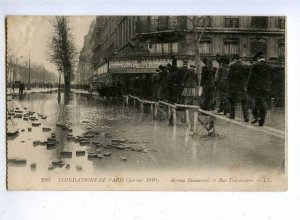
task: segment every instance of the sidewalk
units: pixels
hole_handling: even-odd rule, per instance
[[[90,95],[91,94],[90,91],[78,89],[71,89],[71,93],[72,92],[79,94],[86,94]],[[96,92],[92,92],[92,95],[97,96],[98,96],[100,95]]]
[[[43,88],[32,88],[29,90],[25,89],[23,93],[24,94],[39,93],[46,93],[51,91],[54,92],[54,91],[58,91],[58,88],[54,88],[50,89],[46,88],[45,89]],[[17,87],[13,93],[13,90],[10,88],[8,88],[7,91],[7,96],[13,96],[11,95],[15,96],[19,95],[19,90]]]

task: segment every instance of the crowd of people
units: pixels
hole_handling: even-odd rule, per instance
[[[172,64],[167,64],[166,66],[160,65],[155,74],[141,74],[137,77],[128,78],[123,84],[119,82],[106,85],[102,83],[96,88],[100,96],[113,97],[113,99],[117,97],[122,97],[122,94],[130,94],[144,99],[156,101],[160,100],[173,103],[192,105],[198,105],[205,110],[213,110],[218,109],[217,114],[223,114],[227,116],[231,119],[235,119],[235,111],[237,103],[241,103],[244,121],[249,123],[249,116],[248,109],[251,108],[254,120],[250,123],[263,126],[265,121],[266,112],[269,106],[270,94],[270,77],[272,69],[270,65],[266,63],[265,55],[261,51],[255,55],[254,60],[252,65],[247,64],[238,55],[234,55],[232,59],[224,55],[217,55],[216,60],[219,65],[214,68],[212,59],[206,57],[202,60],[204,65],[201,70],[199,75],[195,65],[188,65],[188,61],[184,60],[182,67],[177,67],[176,62]],[[201,75],[201,80],[198,76]]]
[[[132,94],[145,99],[157,101],[158,100],[166,101],[170,103],[195,104],[199,104],[202,109],[207,110],[212,110],[216,109],[217,102],[219,104],[217,113],[227,115],[230,119],[235,119],[235,111],[237,103],[241,103],[244,121],[249,123],[249,116],[248,109],[251,108],[254,120],[250,123],[254,124],[258,123],[260,127],[264,125],[266,113],[270,96],[270,77],[272,69],[270,65],[266,63],[265,56],[262,52],[255,54],[254,60],[254,64],[250,66],[243,61],[238,55],[233,56],[232,60],[227,56],[223,56],[217,55],[216,59],[219,64],[218,68],[214,67],[210,58],[203,58],[204,65],[201,70],[201,78],[200,80],[195,65],[188,66],[188,62],[184,60],[183,66],[178,68],[176,65],[169,64],[165,66],[160,66],[156,73],[152,75],[145,74],[136,78],[132,78],[126,83],[124,91],[128,94]],[[120,92],[122,89],[117,86]]]

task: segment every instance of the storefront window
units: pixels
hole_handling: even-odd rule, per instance
[[[206,54],[211,53],[211,42],[209,41],[204,41],[200,43],[199,52],[201,54]]]

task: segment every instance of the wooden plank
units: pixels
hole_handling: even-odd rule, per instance
[[[186,108],[190,108],[197,109],[200,107],[196,105],[189,105],[179,104],[175,104],[176,107]]]
[[[250,125],[251,124],[247,123],[240,122],[236,120],[228,118],[224,116],[214,114],[212,111],[209,111],[203,110],[199,108],[198,111],[206,114],[233,124],[237,125],[253,130],[271,135],[284,139],[285,137],[285,132],[277,129],[272,128],[265,126],[262,127]]]
[[[176,105],[171,104],[163,101],[159,100],[159,104],[161,104],[169,106],[173,108],[176,108]]]

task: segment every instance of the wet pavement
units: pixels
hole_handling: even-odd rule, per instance
[[[7,103],[8,111],[14,110],[7,122],[9,132],[18,129],[19,133],[7,138],[8,174],[21,175],[29,178],[37,173],[49,172],[52,176],[72,172],[97,173],[126,170],[139,171],[180,169],[201,170],[221,170],[228,171],[237,170],[249,172],[273,171],[284,172],[284,140],[279,138],[252,130],[248,130],[221,120],[216,120],[216,129],[219,136],[214,138],[206,135],[206,131],[200,128],[199,134],[192,136],[189,128],[184,124],[176,126],[169,126],[167,121],[154,120],[149,113],[142,113],[136,107],[105,103],[89,96],[72,93],[69,98],[64,98],[62,93],[61,104],[57,99],[57,93],[45,94],[35,94],[25,95],[21,100],[17,97]]]

